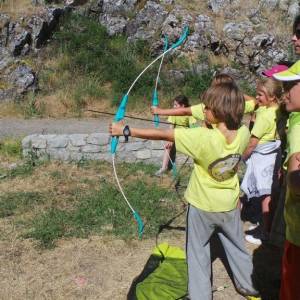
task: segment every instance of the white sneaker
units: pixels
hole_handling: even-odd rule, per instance
[[[168,169],[164,169],[163,168],[159,169],[157,172],[156,171],[154,175],[158,177],[162,176],[167,170]]]
[[[251,231],[255,229],[259,226],[258,222],[257,224],[254,224],[250,225],[247,231]]]
[[[256,238],[252,235],[245,235],[245,240],[250,243],[253,244],[257,245],[261,245],[262,243],[261,239],[257,238]]]

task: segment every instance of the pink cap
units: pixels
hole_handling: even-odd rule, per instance
[[[275,75],[276,73],[284,71],[288,69],[288,66],[284,65],[276,65],[274,66],[270,69],[269,69],[262,71],[262,75],[266,76],[267,77],[272,77],[274,73]]]

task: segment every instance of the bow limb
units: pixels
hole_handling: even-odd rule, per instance
[[[155,84],[155,88],[152,97],[152,106],[157,107],[158,107],[159,103],[158,93],[157,91],[158,83],[162,66],[164,60],[165,54],[162,57],[159,67],[157,75]],[[158,114],[154,114],[154,124],[156,128],[158,128],[160,121]],[[168,47],[168,38],[169,37],[165,36],[164,43],[164,53],[167,51]]]

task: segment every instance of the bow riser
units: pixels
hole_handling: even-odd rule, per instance
[[[125,94],[122,99],[116,114],[114,118],[114,122],[116,123],[124,119],[124,117],[126,113],[126,108],[128,100],[128,94]],[[116,150],[118,145],[119,139],[118,137],[112,137],[111,144],[111,154],[115,154]]]

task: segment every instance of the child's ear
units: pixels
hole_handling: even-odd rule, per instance
[[[277,100],[275,96],[271,96],[267,94],[266,95],[269,102],[270,103],[277,103]]]

